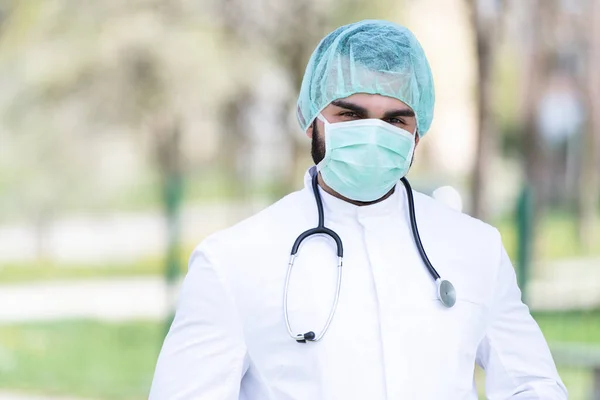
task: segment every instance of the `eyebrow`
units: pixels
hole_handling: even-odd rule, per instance
[[[402,109],[392,110],[388,111],[385,113],[383,118],[407,117],[415,117],[415,113],[412,109],[406,108],[407,109]]]
[[[367,109],[353,103],[341,100],[334,100],[331,104],[335,106],[353,111],[360,115],[364,115],[365,116],[369,114]],[[383,118],[408,117],[415,117],[415,114],[413,110],[409,108],[400,109],[392,110],[385,112]]]
[[[341,100],[336,100],[331,103],[332,104],[338,107],[347,109],[356,112],[357,114],[364,115],[368,115],[368,113],[367,109],[352,103]]]

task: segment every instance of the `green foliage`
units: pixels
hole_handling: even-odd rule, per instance
[[[564,213],[553,212],[543,217],[537,229],[537,238],[534,259],[542,261],[554,260],[566,258],[573,258],[585,256],[600,256],[600,241],[596,245],[587,252],[582,249],[577,236],[577,229],[575,217]],[[515,222],[513,216],[508,216],[492,224],[497,227],[502,235],[504,244],[511,259],[516,262],[517,248],[517,235]],[[600,229],[600,217],[597,221],[597,229]]]
[[[60,265],[50,262],[13,263],[9,264],[4,264],[0,266],[0,283],[5,284],[10,283],[44,281],[45,280],[67,280],[100,278],[157,275],[161,274],[164,267],[164,263],[160,258],[156,257],[129,263],[115,263],[100,265],[94,265],[60,264]]]
[[[132,262],[110,263],[96,265],[82,264],[58,264],[41,260],[37,262],[19,263],[9,263],[0,265],[0,284],[43,281],[48,280],[68,280],[102,278],[112,278],[142,276],[162,276],[165,266],[165,257],[152,256]],[[182,248],[179,253],[181,270],[179,275],[187,273],[187,262],[194,247],[193,244]]]
[[[532,133],[523,131],[519,124],[522,119],[522,110],[519,110],[523,103],[520,98],[522,94],[521,88],[519,64],[513,61],[519,57],[516,48],[509,46],[506,44],[498,50],[497,65],[494,78],[496,111],[495,115],[501,136],[500,142],[502,147],[502,154],[514,156],[522,156],[523,146],[523,135]],[[507,81],[516,84],[506,84]]]
[[[544,333],[546,338],[551,344],[553,341],[560,342],[564,341],[568,342],[587,343],[600,345],[600,309],[596,310],[586,310],[563,312],[537,312],[532,314]]]
[[[52,394],[68,394],[110,400],[134,400],[147,398],[156,360],[164,336],[164,325],[160,322],[142,322],[111,324],[87,321],[63,321],[58,322],[0,326],[0,387],[7,389]],[[600,346],[600,310],[590,311],[539,313],[533,314],[549,342],[583,342]],[[591,377],[589,371],[571,368],[560,368],[561,376],[571,393],[571,399],[584,399],[584,393],[590,393]],[[482,376],[478,373],[478,387],[482,390]]]
[[[591,310],[587,311],[555,312],[537,312],[532,314],[539,325],[551,347],[553,342],[571,343],[585,343],[600,347],[600,310]],[[569,399],[576,400],[584,400],[588,398],[593,387],[592,372],[583,368],[564,367],[558,364],[559,374],[569,392]],[[476,372],[476,378],[480,399],[485,399],[484,392],[485,374],[478,368]]]
[[[7,389],[54,394],[65,394],[86,397],[115,400],[127,399],[132,400],[147,398],[153,372],[163,336],[164,330],[161,324],[152,322],[140,322],[121,324],[110,324],[88,321],[67,321],[63,322],[6,326],[0,327],[0,387]]]
[[[231,76],[247,76],[233,71],[238,68],[249,72],[254,62],[243,62],[247,52],[234,43],[225,43],[218,23],[212,22],[201,4],[179,1],[137,2],[133,3],[111,0],[83,4],[69,0],[13,2],[10,13],[3,21],[0,37],[0,140],[4,149],[0,164],[0,220],[19,216],[46,220],[65,211],[84,208],[95,210],[118,203],[122,194],[126,203],[140,204],[136,193],[147,191],[149,186],[144,179],[149,170],[158,175],[164,170],[154,153],[163,148],[165,133],[158,128],[162,120],[176,119],[185,129],[186,144],[177,160],[191,164],[205,162],[210,155],[215,129],[205,133],[208,117],[217,114],[215,110],[241,86],[240,78],[231,80]],[[147,200],[156,203],[153,192]]]

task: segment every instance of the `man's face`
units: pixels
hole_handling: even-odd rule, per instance
[[[407,105],[400,100],[385,96],[374,94],[370,94],[358,93],[342,99],[335,100],[324,109],[321,113],[328,122],[333,123],[351,121],[362,119],[379,119],[392,125],[403,129],[414,134],[416,127],[416,119],[413,110]],[[311,153],[314,163],[318,164],[325,156],[324,123],[317,119],[307,130],[307,136],[312,139],[311,148]],[[418,135],[415,135],[415,141],[417,145],[419,141]]]

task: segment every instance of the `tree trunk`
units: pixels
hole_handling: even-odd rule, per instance
[[[598,1],[590,1],[589,20],[588,25],[589,32],[587,36],[589,40],[587,64],[586,100],[588,104],[587,109],[588,122],[584,134],[584,142],[581,163],[579,206],[579,220],[578,227],[580,242],[587,251],[596,243],[597,212],[600,198],[600,81],[598,74],[600,67],[600,5]]]
[[[305,21],[298,25],[297,29],[304,31],[304,35],[292,35],[293,40],[285,44],[285,48],[281,48],[279,53],[285,56],[286,63],[285,65],[293,85],[293,96],[290,100],[291,107],[284,112],[289,112],[289,109],[294,110],[294,116],[297,99],[297,95],[300,90],[309,56],[320,35],[321,28],[326,25],[326,19],[322,13],[315,12],[315,8],[311,6],[308,2],[297,3],[295,12],[298,21]],[[299,129],[290,129],[290,139],[292,163],[285,184],[281,186],[289,193],[293,189],[298,187],[297,177],[301,174],[300,170],[305,168],[300,164],[304,160],[309,148],[308,144],[308,140],[302,131],[302,139],[297,139]]]
[[[542,83],[542,60],[540,39],[541,19],[537,0],[532,0],[524,4],[527,14],[527,26],[521,29],[524,35],[524,53],[523,57],[525,65],[522,78],[523,86],[522,93],[524,98],[523,107],[522,126],[525,179],[524,184],[530,186],[533,190],[533,217],[532,227],[536,227],[541,214],[542,204],[540,193],[540,187],[543,180],[543,155],[541,149],[541,140],[536,121],[537,105],[539,100]]]
[[[226,188],[227,193],[231,194],[236,198],[246,198],[251,190],[250,184],[251,180],[250,171],[248,164],[253,161],[249,158],[251,156],[248,151],[250,145],[246,131],[248,127],[248,115],[247,108],[253,101],[251,94],[247,88],[242,88],[235,97],[230,99],[222,109],[224,113],[221,115],[222,129],[219,136],[220,138],[218,160],[219,167],[224,173]]]
[[[476,155],[471,187],[472,205],[471,215],[484,220],[489,216],[489,184],[492,178],[491,169],[497,146],[497,127],[494,119],[493,110],[494,89],[493,84],[493,72],[495,57],[496,31],[498,23],[496,19],[485,17],[480,9],[481,5],[479,1],[471,1],[473,25],[476,36],[478,79],[477,94],[478,116],[478,129]]]
[[[167,246],[165,258],[165,279],[167,283],[167,296],[170,311],[175,309],[175,294],[176,284],[181,273],[181,210],[184,188],[184,172],[183,158],[181,152],[181,129],[179,120],[171,113],[163,110],[159,112],[152,119],[149,128],[152,134],[156,164],[159,168],[161,183],[161,196],[163,203],[164,218],[166,226]],[[169,329],[174,315],[170,314],[165,321],[165,333]]]

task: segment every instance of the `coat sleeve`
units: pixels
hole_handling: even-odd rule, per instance
[[[479,346],[477,353],[477,362],[486,372],[486,393],[489,400],[513,399],[524,400],[567,400],[567,391],[558,374],[551,354],[542,332],[530,313],[528,308],[521,300],[521,292],[517,284],[515,271],[505,250],[500,241],[500,261],[489,307],[486,334]]]
[[[183,282],[175,317],[159,356],[149,398],[155,400],[212,399],[237,400],[239,396],[240,384],[248,364],[247,355],[240,319],[232,296],[216,265],[202,245],[191,255],[188,272]]]

